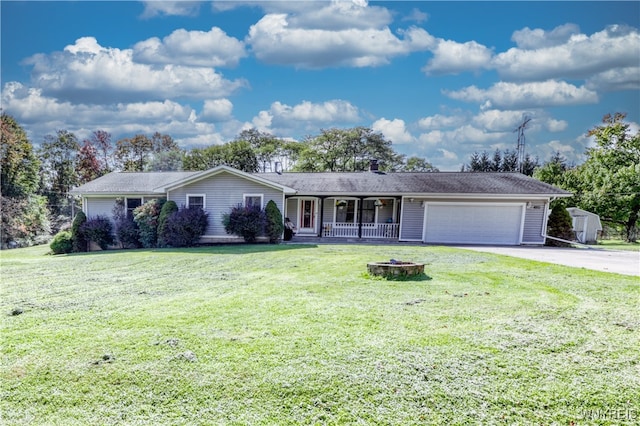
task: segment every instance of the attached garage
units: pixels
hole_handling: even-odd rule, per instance
[[[425,212],[423,242],[428,243],[465,244],[486,244],[519,245],[522,240],[522,232],[524,219],[525,203],[495,203],[427,202],[425,206]]]

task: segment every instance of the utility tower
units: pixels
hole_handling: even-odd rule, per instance
[[[531,118],[525,115],[523,118],[523,122],[513,131],[518,133],[517,140],[517,146],[518,162],[517,167],[519,172],[523,173],[524,169],[525,153],[525,136],[524,131],[527,125],[531,120]]]

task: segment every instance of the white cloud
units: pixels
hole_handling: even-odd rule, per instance
[[[474,71],[489,67],[492,59],[492,50],[474,41],[460,43],[453,41],[440,39],[432,51],[434,55],[433,57],[422,70],[428,74],[455,74],[466,71]]]
[[[132,49],[109,48],[100,46],[94,37],[86,37],[77,40],[75,44],[66,47],[63,52],[55,52],[49,55],[37,54],[28,59],[25,63],[33,65],[32,82],[47,95],[53,94],[63,100],[86,103],[105,103],[150,100],[160,100],[177,97],[200,99],[215,98],[228,95],[247,83],[242,80],[229,81],[209,68],[167,65],[158,67],[133,62]]]
[[[279,102],[274,102],[271,106],[270,111],[273,115],[276,121],[288,124],[296,121],[309,122],[323,124],[336,122],[341,123],[349,123],[359,120],[359,116],[358,109],[349,102],[341,100],[332,100],[321,103],[314,103],[306,101],[294,106],[290,106]]]
[[[524,49],[537,49],[550,47],[564,44],[573,36],[579,34],[580,30],[578,26],[574,24],[569,23],[559,26],[550,31],[546,31],[542,29],[531,29],[527,27],[523,29],[514,32],[511,39],[516,43],[519,48]]]
[[[499,108],[503,109],[577,105],[595,103],[599,101],[597,93],[584,87],[578,87],[562,81],[549,80],[544,82],[520,83],[498,82],[490,88],[485,90],[472,86],[456,91],[444,91],[445,95],[458,100],[483,104],[485,108]]]
[[[341,100],[332,100],[318,103],[303,101],[297,105],[291,106],[277,101],[271,104],[270,109],[260,111],[247,126],[254,127],[261,131],[268,132],[285,137],[295,134],[314,132],[325,126],[345,125],[357,123],[360,119],[358,108],[347,101]]]
[[[356,1],[332,1],[330,4],[322,3],[323,7],[308,7],[303,10],[298,9],[295,14],[292,14],[289,20],[289,25],[295,28],[335,30],[378,28],[388,25],[392,20],[392,14],[385,8],[377,6],[369,6],[366,1],[362,2]]]
[[[182,29],[176,30],[161,40],[155,37],[136,43],[133,48],[133,60],[140,63],[157,64],[177,64],[202,67],[232,67],[237,65],[240,59],[247,55],[242,41],[229,36],[219,28],[213,26],[210,31],[189,31]]]
[[[398,119],[389,120],[384,118],[382,118],[372,123],[372,128],[374,131],[382,133],[385,137],[390,140],[395,144],[405,144],[414,142],[415,138],[407,131],[404,120]]]
[[[405,55],[415,50],[424,50],[433,38],[421,28],[411,28],[402,32],[403,39],[394,36],[388,27],[380,28],[354,28],[335,30],[298,28],[291,26],[287,14],[268,14],[251,27],[245,42],[251,45],[253,52],[258,59],[267,63],[289,65],[307,68],[321,68],[331,66],[367,67],[387,64],[393,56]]]
[[[429,15],[427,13],[423,12],[417,8],[413,8],[410,14],[402,18],[403,21],[413,21],[418,23],[422,23],[428,20],[429,19]]]
[[[88,136],[92,131],[100,129],[110,132],[115,138],[129,136],[138,133],[150,134],[156,131],[172,135],[177,142],[183,146],[194,143],[199,140],[203,143],[207,140],[217,141],[228,140],[236,134],[241,125],[237,122],[235,128],[229,127],[225,133],[219,133],[213,124],[196,120],[197,113],[190,107],[170,100],[126,103],[117,103],[106,105],[74,103],[59,100],[43,95],[42,89],[28,88],[17,82],[11,82],[4,85],[1,99],[4,110],[26,126],[30,140],[35,144],[39,144],[46,135],[57,129],[65,129],[75,133],[81,139]]]
[[[149,1],[143,1],[144,6],[144,10],[141,16],[143,18],[150,18],[163,15],[166,16],[194,16],[198,14],[201,1],[191,1],[181,0],[175,1],[161,0],[151,0]]]
[[[607,91],[628,90],[640,90],[640,67],[626,67],[613,69],[597,74],[587,79],[586,87],[593,90]]]
[[[473,124],[487,131],[500,132],[511,132],[519,126],[523,122],[523,118],[527,117],[531,118],[533,114],[531,112],[519,110],[501,110],[491,109],[482,111],[473,118]]]
[[[439,114],[423,118],[418,121],[418,125],[421,129],[426,130],[447,128],[456,127],[463,125],[466,121],[467,117],[460,115],[453,115],[447,116]]]
[[[555,40],[549,40],[550,34],[543,34],[530,44],[539,47],[534,49],[513,48],[495,56],[492,63],[502,78],[513,80],[541,80],[565,78],[586,78],[592,75],[619,68],[637,67],[638,63],[637,55],[631,53],[640,51],[640,34],[637,29],[615,25],[589,36],[582,34],[572,34],[564,44],[554,44]],[[540,47],[547,40],[549,47]],[[518,34],[517,39],[522,38],[523,34]]]
[[[232,102],[227,99],[216,99],[214,100],[205,100],[202,113],[201,118],[212,121],[226,121],[232,118],[233,105]]]
[[[548,119],[546,123],[546,127],[548,131],[553,132],[560,132],[566,130],[568,126],[568,122],[563,120]]]

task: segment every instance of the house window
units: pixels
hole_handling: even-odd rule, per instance
[[[355,223],[356,214],[355,216],[356,208],[356,200],[341,200],[337,203],[336,220],[337,223]]]
[[[362,217],[362,223],[375,223],[376,213],[376,209],[375,200],[363,200]]]
[[[126,198],[126,205],[127,217],[133,218],[133,210],[138,207],[141,206],[143,201],[142,198]]]
[[[262,208],[263,196],[262,194],[244,194],[244,203],[245,207],[257,207],[261,209]]]
[[[191,194],[187,195],[187,208],[199,208],[204,210],[205,206],[205,196],[202,194]]]

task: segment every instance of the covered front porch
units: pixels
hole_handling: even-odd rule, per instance
[[[356,238],[397,240],[399,236],[400,199],[393,197],[352,196],[344,197],[332,196],[328,197],[292,197],[287,199],[285,215],[297,226],[297,237],[342,238]]]

